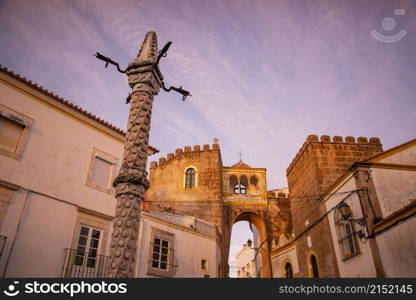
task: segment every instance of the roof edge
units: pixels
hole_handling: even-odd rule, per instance
[[[49,90],[19,74],[0,64],[0,71],[10,77],[22,83],[48,97],[74,111],[96,122],[117,134],[123,137],[124,140],[126,132],[101,118],[91,113],[68,100],[63,98]],[[149,150],[154,154],[160,151],[156,148],[149,145]]]

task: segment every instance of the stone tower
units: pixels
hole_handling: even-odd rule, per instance
[[[182,149],[176,149],[174,153],[170,153],[165,157],[159,158],[159,162],[151,162],[149,178],[152,187],[146,192],[144,209],[149,210],[162,210],[185,214],[198,217],[214,224],[221,230],[222,226],[222,177],[221,169],[222,165],[221,155],[218,144],[214,143],[212,146],[208,144],[202,146],[196,145],[192,147],[186,146]],[[186,186],[186,172],[194,171],[193,180],[193,186]]]
[[[345,172],[349,169],[354,162],[362,161],[382,152],[382,146],[378,138],[371,138],[359,137],[356,141],[355,137],[346,137],[345,141],[341,136],[335,136],[331,139],[328,135],[323,135],[320,139],[315,135],[310,135],[286,170],[290,195],[289,194],[297,252],[300,269],[299,277],[309,277],[310,273],[308,269],[308,257],[313,253],[318,258],[320,277],[339,277],[335,261],[334,249],[330,240],[321,237],[330,236],[329,225],[327,219],[319,220],[325,213],[325,207],[320,200],[322,194]]]

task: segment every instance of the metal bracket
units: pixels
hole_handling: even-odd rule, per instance
[[[98,52],[96,52],[95,57],[105,62],[105,68],[107,68],[109,63],[116,66],[118,71],[122,73],[126,73],[128,69],[127,67],[125,70],[120,69],[119,64],[111,59],[103,55]],[[164,91],[169,92],[172,90],[177,92],[181,94],[182,96],[182,100],[185,101],[187,96],[192,96],[189,91],[184,90],[181,86],[179,88],[172,86],[168,88],[166,88],[164,83],[162,79],[161,81],[161,87],[162,87]],[[160,59],[167,56],[167,52],[169,48],[172,43],[170,40],[159,52],[159,54],[155,64],[153,66],[153,70],[157,68],[159,63]],[[126,99],[126,104],[130,102],[130,93],[129,95]]]

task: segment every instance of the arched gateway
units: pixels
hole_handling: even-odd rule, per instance
[[[291,232],[290,207],[286,193],[267,192],[266,173],[266,168],[253,168],[241,161],[230,167],[223,166],[218,142],[214,140],[213,146],[207,145],[190,147],[186,146],[182,149],[176,149],[175,153],[168,154],[166,158],[160,158],[158,163],[153,161],[150,166],[150,180],[151,186],[145,195],[144,210],[151,211],[165,211],[171,213],[192,216],[215,225],[217,230],[216,236],[221,258],[217,261],[218,277],[228,277],[228,258],[230,247],[231,231],[233,224],[239,221],[247,221],[255,225],[259,232],[259,243],[257,251],[261,254],[262,268],[262,277],[273,277],[269,253],[272,247],[277,244],[280,236]]]

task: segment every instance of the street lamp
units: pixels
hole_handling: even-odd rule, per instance
[[[247,246],[251,249],[257,250],[256,249],[258,248],[251,248],[252,243],[251,239],[248,239],[247,242]]]
[[[365,227],[366,225],[365,218],[360,218],[356,219],[352,218],[352,212],[350,207],[344,202],[340,202],[336,207],[336,209],[339,213],[342,219],[338,222],[347,223],[353,222],[359,224],[360,226]],[[359,237],[360,238],[366,237],[365,236],[365,234],[362,229],[357,232]]]

